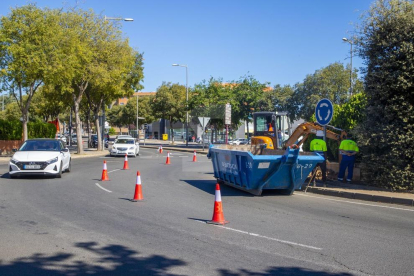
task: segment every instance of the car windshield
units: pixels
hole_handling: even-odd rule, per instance
[[[119,139],[115,142],[118,144],[134,144],[134,140],[130,139]]]
[[[22,151],[60,151],[59,141],[58,143],[58,141],[44,140],[46,141],[38,140],[27,140],[22,146],[19,150]]]

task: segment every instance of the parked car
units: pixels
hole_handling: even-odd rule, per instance
[[[98,136],[96,134],[92,134],[94,135],[91,135],[90,143],[90,147],[93,148],[97,148],[98,144]],[[104,141],[105,148],[108,148],[108,140],[105,136]]]
[[[9,162],[9,174],[10,178],[15,178],[20,175],[53,175],[60,179],[63,171],[70,172],[71,170],[71,156],[68,148],[63,143],[63,141],[54,139],[29,139],[24,142],[20,149],[15,152]]]
[[[67,142],[67,141],[66,137],[60,134],[57,134],[56,137],[56,139],[62,140],[64,143],[65,145]]]
[[[77,134],[72,134],[72,138],[71,139],[73,144],[77,144]]]
[[[239,138],[235,139],[232,143],[234,145],[244,145],[248,143],[248,140],[245,138]]]
[[[116,139],[110,150],[110,155],[113,156],[121,155],[123,156],[126,154],[135,157],[140,154],[139,153],[139,143],[135,141],[135,139],[131,137],[132,138],[126,137],[128,138],[122,138]]]

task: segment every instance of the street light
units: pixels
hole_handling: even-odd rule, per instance
[[[353,53],[352,49],[353,43],[352,41],[346,38],[342,38],[343,41],[346,42],[350,43],[350,48],[351,46],[350,51],[350,96],[352,96],[352,57]]]
[[[106,122],[105,113],[105,103],[103,100],[102,115],[102,124],[103,126],[101,131],[102,133],[102,150],[104,150],[104,144],[105,126],[105,120]],[[113,17],[107,17],[105,14],[104,18],[105,22],[107,20],[124,21],[133,21],[133,19],[131,18]],[[138,129],[137,132],[138,134]]]
[[[185,136],[186,143],[186,147],[188,147],[188,117],[189,119],[188,112],[188,69],[187,65],[173,64],[171,65],[174,66],[185,67],[186,69],[186,138]]]
[[[127,18],[107,17],[105,14],[104,19],[105,20],[110,20],[125,21],[133,21],[133,19],[131,18]]]

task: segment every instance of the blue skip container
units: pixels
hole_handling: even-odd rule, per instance
[[[301,188],[310,172],[314,169],[317,164],[324,161],[324,157],[316,153],[310,152],[309,153],[299,152],[299,149],[273,150],[264,149],[260,155],[254,155],[245,148],[245,151],[224,145],[220,146],[212,145],[209,150],[208,157],[212,160],[214,171],[214,175],[218,180],[218,182],[240,189],[255,195],[261,195],[263,190],[272,190],[276,189],[283,190],[283,193],[289,195],[293,194],[294,190]]]

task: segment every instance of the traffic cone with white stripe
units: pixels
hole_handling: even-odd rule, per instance
[[[196,151],[194,151],[193,158],[193,162],[197,162],[197,156]]]
[[[140,173],[138,170],[137,172],[136,184],[135,189],[134,198],[131,200],[134,201],[134,202],[143,200],[142,189],[141,184],[141,180]]]
[[[160,145],[159,152],[161,155],[163,151],[162,146],[163,145]]]
[[[102,175],[101,177],[101,181],[109,181],[109,179],[107,171],[107,165],[106,160],[104,160],[103,169]]]
[[[206,223],[213,224],[223,225],[228,223],[229,222],[225,220],[223,212],[221,197],[220,186],[217,182],[216,186],[215,195],[215,199],[213,216],[212,220]]]
[[[125,156],[123,170],[129,170],[128,159],[128,157],[126,153]]]
[[[166,165],[172,164],[170,162],[170,153],[168,152],[166,160]]]

